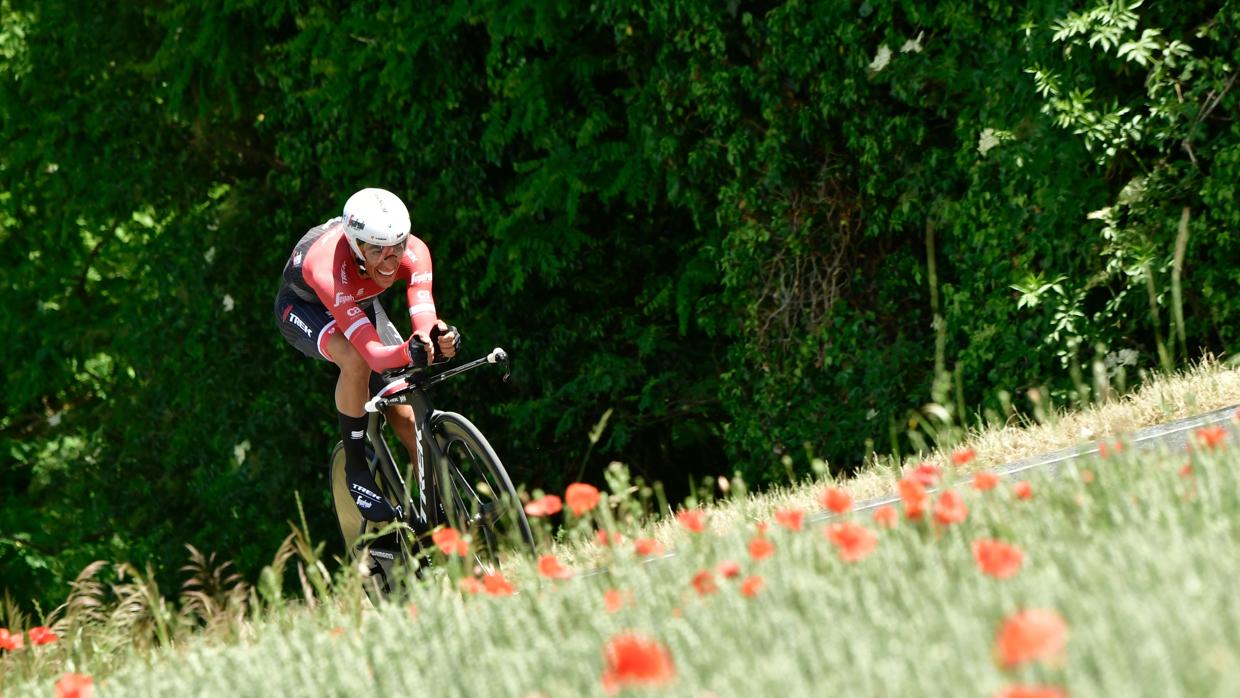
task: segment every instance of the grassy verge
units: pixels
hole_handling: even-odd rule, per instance
[[[462,591],[460,572],[448,564],[433,582],[413,588],[408,601],[369,609],[358,601],[358,578],[346,568],[328,580],[314,561],[314,546],[304,539],[292,542],[282,564],[296,561],[306,590],[298,601],[280,600],[273,589],[248,591],[248,604],[229,603],[223,578],[190,624],[196,630],[175,632],[171,614],[130,575],[129,603],[93,609],[81,602],[104,595],[83,593],[76,609],[62,618],[57,642],[9,651],[0,659],[0,688],[5,696],[47,695],[65,671],[93,675],[98,695],[378,695],[411,692],[475,696],[594,695],[613,689],[682,695],[996,695],[1016,685],[1046,685],[1079,696],[1236,695],[1240,690],[1240,609],[1231,587],[1240,573],[1240,454],[1222,433],[1208,433],[1191,453],[1120,453],[1070,466],[1062,478],[1031,481],[1029,498],[1020,498],[1010,481],[986,491],[955,484],[964,511],[936,494],[916,520],[898,506],[894,528],[881,527],[869,512],[845,513],[827,524],[796,531],[776,522],[775,511],[814,508],[825,483],[708,508],[705,531],[695,534],[676,522],[628,532],[631,541],[606,548],[593,541],[596,511],[571,521],[558,555],[605,564],[604,574],[560,580],[545,578],[531,565],[510,574],[515,595]],[[1001,540],[1020,550],[1020,565],[1002,579],[982,571],[973,548],[981,540]],[[874,549],[853,562],[844,560],[849,529],[832,526],[853,522],[875,538]],[[631,538],[654,535],[674,546],[675,556],[652,560],[636,555]],[[1000,635],[1005,622],[1030,609],[1044,611],[1033,636]],[[1075,418],[1061,415],[1057,423],[1066,446],[1082,440]],[[985,435],[974,435],[976,458],[961,470],[988,463]],[[602,501],[623,513],[634,498],[623,495]],[[608,644],[629,635],[638,638],[620,647]],[[1098,439],[1107,428],[1088,421]],[[1008,665],[1022,649],[1032,657]],[[888,465],[884,493],[895,483]],[[1200,397],[1193,411],[1211,409]]]

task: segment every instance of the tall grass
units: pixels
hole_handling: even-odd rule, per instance
[[[0,654],[0,693],[6,696],[47,695],[64,672],[91,674],[100,695],[348,695],[417,692],[468,696],[591,695],[604,692],[605,643],[628,630],[663,644],[675,667],[673,679],[650,690],[675,695],[990,695],[1019,682],[1060,686],[1075,696],[1240,695],[1240,608],[1232,588],[1240,573],[1240,451],[1225,437],[1211,449],[1200,442],[1191,453],[1137,453],[1130,449],[1070,466],[1060,478],[1032,482],[1032,499],[1018,499],[1007,481],[993,491],[976,491],[967,483],[967,470],[987,460],[985,434],[974,434],[977,459],[955,471],[942,456],[947,486],[962,494],[970,511],[964,523],[946,525],[903,517],[892,531],[877,526],[866,511],[842,515],[879,535],[873,555],[846,564],[818,526],[794,532],[771,522],[776,508],[810,508],[826,482],[808,483],[762,499],[744,495],[711,505],[706,531],[694,534],[671,522],[634,529],[657,494],[614,473],[613,495],[583,519],[567,518],[556,552],[578,572],[573,580],[547,580],[527,561],[505,571],[518,592],[513,596],[461,593],[459,565],[441,564],[430,581],[412,586],[406,599],[372,608],[362,601],[362,577],[351,564],[330,573],[304,527],[295,527],[253,588],[211,557],[193,550],[179,604],[160,597],[149,570],[98,562],[82,572],[67,603],[43,620],[61,639]],[[1051,609],[1066,621],[1070,637],[1061,658],[1008,670],[995,662],[995,635],[1004,617],[1024,608]],[[980,538],[999,538],[1022,548],[1025,560],[1015,577],[998,580],[979,571],[971,547]],[[648,560],[634,553],[632,538],[657,535],[675,554]],[[760,562],[748,554],[761,522],[776,552]],[[595,527],[625,527],[626,542],[603,548],[593,538]],[[901,467],[893,464],[871,474],[890,492]],[[718,591],[702,596],[691,582],[705,570]],[[30,625],[9,602],[3,622],[12,629]],[[760,576],[763,585],[752,599],[739,593],[743,579]],[[613,589],[624,602],[618,612],[607,612],[603,596]],[[717,569],[726,560],[738,563],[740,576],[725,579]],[[290,599],[280,581],[294,577],[300,592]],[[1062,415],[1046,425],[1070,423],[1076,416]]]

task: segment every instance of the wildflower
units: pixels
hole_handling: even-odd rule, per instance
[[[919,519],[923,514],[929,497],[923,484],[919,481],[910,477],[904,477],[899,482],[899,494],[905,508],[906,516],[910,519]]]
[[[1080,473],[1080,479],[1082,483],[1088,485],[1093,483],[1095,479],[1095,475],[1093,471],[1088,469],[1083,469]]]
[[[0,649],[11,651],[22,648],[24,643],[23,637],[21,633],[14,634],[5,628],[0,628]]]
[[[93,689],[93,679],[88,675],[73,673],[65,673],[55,683],[56,698],[91,698]]]
[[[527,503],[524,508],[526,514],[535,517],[548,517],[560,512],[562,509],[562,501],[560,497],[552,494],[548,494]]]
[[[883,528],[890,529],[896,527],[898,520],[898,515],[895,508],[890,505],[882,505],[874,511],[873,517],[876,524]]]
[[[329,635],[334,639],[341,637],[345,632],[344,628],[340,626],[335,626],[329,631]]]
[[[1227,434],[1227,429],[1220,425],[1214,425],[1205,427],[1196,430],[1195,435],[1198,442],[1206,449],[1215,449],[1220,447],[1225,439]]]
[[[1032,661],[1043,661],[1057,659],[1061,654],[1066,644],[1068,632],[1066,623],[1054,610],[1032,609],[1016,613],[1005,619],[996,637],[996,651],[999,661],[1004,668],[1010,669]]]
[[[608,614],[613,614],[619,611],[623,606],[625,602],[625,594],[617,589],[610,589],[605,592],[603,597],[605,610]]]
[[[760,576],[754,575],[750,575],[743,580],[740,587],[740,593],[745,596],[751,598],[756,596],[764,584],[764,579]]]
[[[1018,547],[999,540],[987,539],[980,539],[973,542],[972,548],[974,557],[979,568],[982,572],[998,579],[1006,579],[1015,575],[1022,565],[1023,553]]]
[[[740,567],[738,563],[732,560],[723,560],[716,565],[716,570],[720,576],[730,580],[740,575]]]
[[[49,628],[44,626],[37,626],[29,629],[28,634],[33,645],[45,645],[54,643],[58,640],[58,636]]]
[[[1022,480],[1012,484],[1012,493],[1019,499],[1026,500],[1033,498],[1033,493],[1031,485],[1028,481]]]
[[[1053,686],[1039,685],[1011,685],[994,694],[992,698],[1067,698],[1067,693],[1061,688]]]
[[[825,531],[826,538],[837,547],[841,560],[847,563],[857,562],[868,556],[876,547],[878,543],[877,535],[868,529],[858,524],[851,522],[843,522],[830,525]]]
[[[979,491],[988,491],[994,489],[998,484],[1000,480],[1000,476],[990,471],[977,471],[973,473],[972,486]]]
[[[1182,465],[1178,472],[1180,476],[1184,478],[1188,478],[1192,477],[1193,473],[1193,468],[1191,462],[1187,462]]]
[[[824,508],[837,514],[843,514],[851,510],[853,506],[853,500],[851,495],[847,492],[841,489],[834,487],[829,487],[822,494],[819,500]]]
[[[705,512],[698,510],[681,510],[676,516],[678,522],[686,529],[694,533],[702,533],[705,528]]]
[[[472,595],[482,593],[485,589],[484,585],[476,578],[471,576],[469,577],[465,577],[460,580],[459,585],[461,592]]]
[[[564,501],[574,515],[579,517],[596,507],[600,500],[600,494],[598,489],[591,485],[583,483],[571,483],[566,490]]]
[[[605,530],[600,529],[595,531],[596,542],[600,545],[603,546],[617,545],[623,542],[623,536],[617,532],[610,534]]]
[[[410,603],[406,605],[406,611],[409,616],[411,620],[416,620],[418,613],[418,609],[415,603]]]
[[[974,459],[976,455],[974,448],[966,448],[964,449],[959,449],[952,452],[951,457],[952,463],[957,467],[965,465]]]
[[[700,596],[706,596],[717,592],[718,588],[713,578],[712,573],[708,570],[701,570],[694,575],[692,581],[692,585]]]
[[[514,586],[506,579],[502,573],[497,571],[493,573],[484,574],[482,580],[484,589],[486,593],[492,596],[511,596],[515,591]]]
[[[651,640],[633,633],[622,633],[614,636],[605,644],[604,653],[606,666],[601,679],[604,691],[612,695],[627,686],[657,686],[671,683],[675,677],[675,670],[670,654],[657,640]]]
[[[467,556],[469,551],[469,542],[461,536],[460,532],[453,528],[449,527],[445,527],[436,531],[432,535],[432,539],[434,543],[443,554],[449,556],[454,554],[461,557]]]
[[[968,509],[962,496],[954,490],[948,489],[941,493],[934,507],[933,515],[936,522],[943,525],[949,525],[961,523],[967,518]]]
[[[941,475],[943,471],[939,467],[929,462],[922,462],[911,471],[908,476],[919,483],[924,487],[932,487]]]
[[[660,542],[652,538],[638,538],[634,540],[634,549],[636,554],[643,557],[650,556],[659,555],[664,552],[664,547]]]
[[[804,512],[798,509],[779,509],[773,513],[778,524],[791,531],[800,531],[802,527]]]
[[[1112,454],[1118,454],[1122,452],[1124,448],[1123,441],[1117,441],[1110,445],[1105,442],[1099,442],[1098,447],[1099,456],[1104,459],[1108,458]]]
[[[764,535],[760,534],[750,540],[748,546],[749,554],[754,561],[760,561],[774,554],[775,547]]]
[[[539,574],[550,579],[570,579],[573,575],[572,570],[563,566],[553,554],[547,554],[540,557],[538,561],[538,566]]]

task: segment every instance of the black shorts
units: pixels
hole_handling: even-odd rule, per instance
[[[317,301],[308,301],[300,297],[290,288],[286,286],[277,295],[274,311],[276,321],[285,340],[304,355],[321,360],[332,361],[327,349],[327,343],[331,336],[340,331],[337,322],[326,307]],[[374,325],[382,342],[392,347],[405,341],[388,318],[376,297],[363,310]]]

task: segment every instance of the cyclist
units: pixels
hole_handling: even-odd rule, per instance
[[[383,189],[367,188],[354,193],[345,204],[341,215],[310,229],[295,246],[283,270],[283,283],[276,297],[275,313],[283,338],[305,355],[334,363],[339,369],[335,400],[346,459],[346,480],[359,511],[366,520],[385,523],[402,514],[381,496],[367,465],[364,442],[368,419],[363,408],[367,398],[383,384],[378,373],[387,369],[429,365],[438,356],[453,358],[459,346],[459,332],[438,318],[432,295],[432,263],[426,243],[412,235],[408,209],[396,195]],[[405,342],[385,313],[377,297],[397,281],[405,281],[413,332]],[[386,417],[415,464],[416,435],[413,411],[409,406],[388,407]]]

